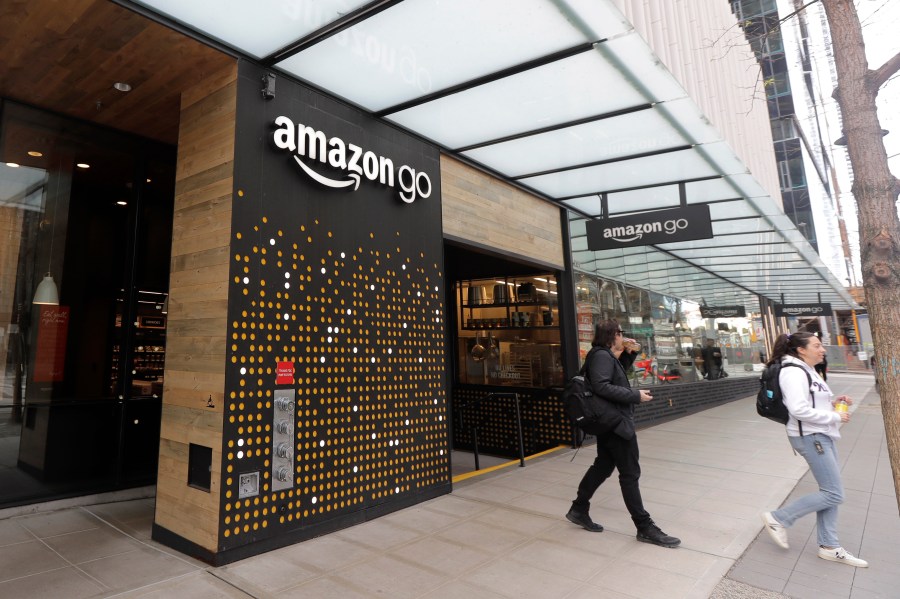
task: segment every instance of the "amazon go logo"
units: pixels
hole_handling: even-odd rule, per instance
[[[647,212],[612,218],[591,220],[586,222],[586,232],[589,250],[598,250],[676,242],[709,238],[713,237],[708,204],[698,204],[678,208]]]
[[[327,137],[325,133],[300,123],[294,124],[290,118],[281,115],[274,120],[273,142],[277,148],[292,152],[295,161],[304,174],[324,186],[337,189],[353,187],[354,191],[358,189],[362,179],[399,189],[399,198],[406,203],[412,203],[418,198],[428,198],[432,192],[432,184],[428,175],[404,164],[396,168],[392,160],[354,144],[345,142],[339,137]],[[324,175],[315,168],[317,162],[321,165],[328,165],[334,170],[344,172],[340,179]]]

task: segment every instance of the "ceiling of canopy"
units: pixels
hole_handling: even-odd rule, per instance
[[[214,3],[173,0],[143,0],[134,4],[167,22],[173,22],[350,103],[434,143],[447,151],[570,210],[571,244],[575,268],[707,305],[743,305],[750,311],[759,311],[757,295],[785,303],[831,303],[835,309],[858,308],[857,304],[680,85],[610,0],[419,0],[342,1],[222,0]],[[588,251],[584,221],[601,216],[602,196],[607,198],[609,216],[702,203],[710,205],[714,238],[629,249]]]

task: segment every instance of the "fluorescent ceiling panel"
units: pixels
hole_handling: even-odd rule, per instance
[[[609,190],[634,187],[710,175],[710,166],[692,149],[638,159],[625,161],[521,179],[521,182],[551,197],[564,197],[582,195]]]
[[[202,2],[194,0],[137,0],[137,2],[241,51],[260,59],[279,50],[347,13],[367,4],[367,0],[256,0],[249,2],[242,0],[218,0],[214,2]]]
[[[513,177],[575,165],[592,163],[661,150],[684,145],[687,141],[653,108],[513,140],[463,152],[466,156],[508,176]]]
[[[370,110],[377,111],[491,73],[581,44],[619,35],[627,27],[621,15],[610,3],[580,0],[557,4],[546,0],[462,0],[406,0],[277,64],[283,70]]]
[[[647,100],[626,81],[620,72],[607,62],[595,51],[589,51],[469,89],[389,115],[388,120],[415,131],[449,148],[460,148],[525,132],[604,114],[644,104]],[[617,44],[619,39],[607,43]]]

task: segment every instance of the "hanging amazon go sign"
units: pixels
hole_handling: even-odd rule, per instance
[[[712,229],[708,204],[699,204],[672,209],[661,210],[605,219],[590,220],[586,221],[586,231],[589,250],[599,250],[658,244],[712,238]]]
[[[828,303],[811,303],[809,304],[775,304],[774,309],[776,317],[823,316],[832,316],[832,306]]]
[[[405,164],[396,167],[391,159],[351,143],[347,143],[338,137],[329,137],[323,132],[300,123],[295,124],[287,116],[278,116],[274,122],[276,128],[273,134],[274,145],[279,149],[291,152],[298,166],[306,176],[327,187],[337,189],[352,188],[355,192],[363,179],[393,188],[399,188],[399,198],[406,203],[411,203],[420,198],[428,198],[432,192],[432,183],[427,174]],[[322,173],[322,166],[330,167],[328,175]]]
[[[746,311],[744,306],[738,305],[734,306],[720,306],[716,307],[712,306],[699,306],[700,314],[702,318],[721,318],[742,317],[746,317]]]

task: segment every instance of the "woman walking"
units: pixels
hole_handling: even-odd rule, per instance
[[[814,368],[823,360],[826,352],[820,340],[813,333],[800,332],[789,335],[781,335],[776,339],[770,364],[781,362],[782,366],[779,381],[784,403],[790,415],[786,428],[791,447],[806,460],[819,488],[817,492],[806,495],[779,509],[761,514],[765,528],[775,543],[783,548],[788,549],[787,531],[799,517],[815,512],[817,516],[818,557],[856,567],[868,567],[867,562],[852,555],[841,546],[837,533],[837,513],[844,496],[835,442],[840,436],[838,424],[849,421],[850,415],[845,411],[835,411],[835,405],[841,402],[852,405],[852,400],[844,395],[834,398],[829,387]]]

